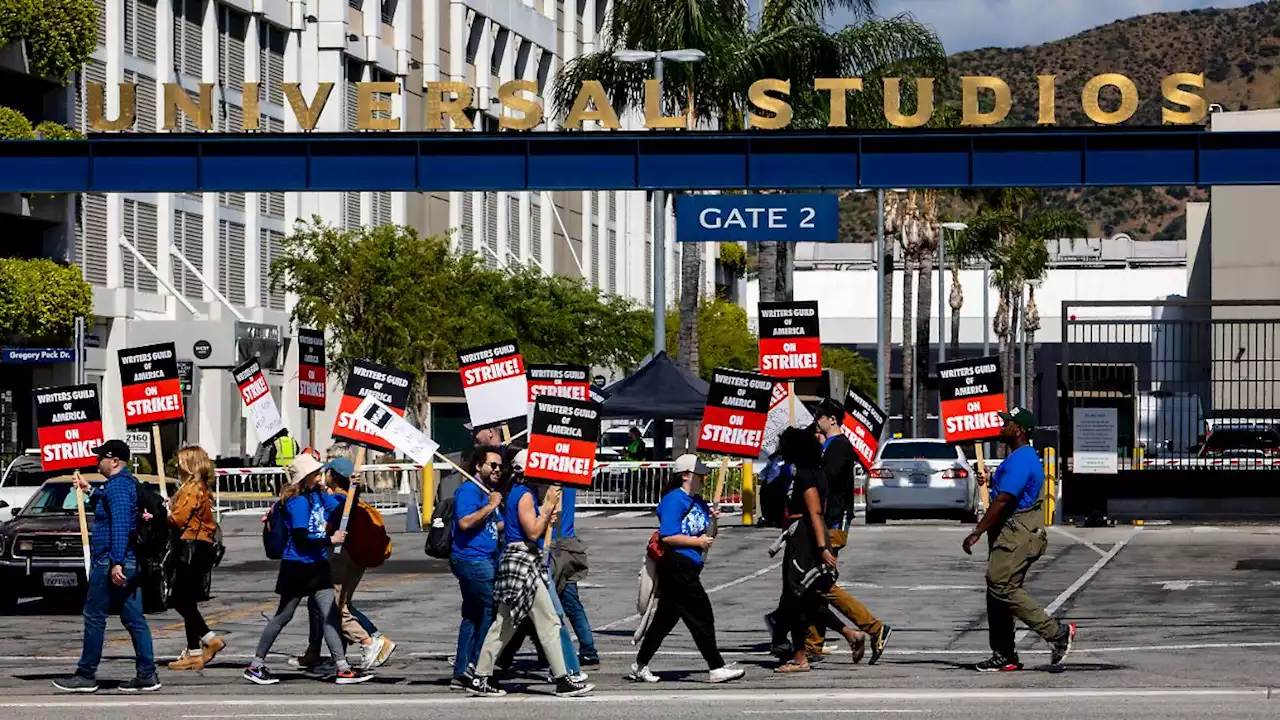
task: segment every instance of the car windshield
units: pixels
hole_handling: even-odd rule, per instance
[[[954,460],[958,458],[956,451],[951,445],[944,443],[914,442],[903,442],[901,443],[889,443],[883,446],[880,457],[885,460],[896,459],[923,459]]]
[[[1255,450],[1270,449],[1280,447],[1280,436],[1274,431],[1262,428],[1250,429],[1232,428],[1219,430],[1210,434],[1206,442],[1207,447],[1211,449],[1248,449]]]
[[[47,480],[61,473],[43,471],[38,458],[23,456],[14,461],[4,479],[3,486],[7,488],[37,488]]]
[[[76,513],[76,496],[72,489],[72,484],[68,482],[47,483],[34,495],[23,510],[21,515],[28,516]],[[94,493],[86,502],[86,512],[92,512],[98,494]],[[95,488],[99,487],[102,483],[94,483]]]

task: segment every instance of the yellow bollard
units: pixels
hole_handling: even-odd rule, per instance
[[[421,496],[422,526],[424,530],[429,528],[434,513],[435,491],[435,476],[433,463],[427,463],[421,470]]]
[[[1057,478],[1057,467],[1056,450],[1052,448],[1046,448],[1044,454],[1043,465],[1046,482],[1045,491],[1044,520],[1046,525],[1052,525],[1056,514]]]
[[[756,496],[754,470],[753,464],[748,460],[744,460],[742,464],[742,483],[741,498],[743,511],[742,516],[742,526],[752,526],[754,522],[754,511],[756,503]]]

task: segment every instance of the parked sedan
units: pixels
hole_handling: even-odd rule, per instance
[[[910,517],[929,516],[956,517],[969,523],[975,520],[979,506],[976,477],[968,461],[957,447],[940,439],[891,439],[882,445],[868,476],[866,522],[870,524],[883,523],[890,516]]]

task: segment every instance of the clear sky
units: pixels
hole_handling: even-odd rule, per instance
[[[1073,35],[1084,30],[1117,20],[1149,13],[1211,7],[1227,8],[1253,5],[1257,0],[879,0],[879,15],[890,16],[906,11],[912,13],[916,19],[934,27],[949,54],[989,46],[1016,47],[1039,44]],[[830,24],[839,27],[849,22],[837,14],[830,18]]]

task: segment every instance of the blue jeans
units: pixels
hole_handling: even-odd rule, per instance
[[[453,558],[449,561],[451,570],[459,582],[462,597],[461,620],[458,633],[458,641],[454,667],[454,676],[462,675],[478,662],[484,640],[494,619],[495,611],[493,593],[497,567],[494,560],[468,560]]]
[[[578,593],[578,587],[576,583],[567,583],[560,597],[564,610],[564,614],[578,639],[580,657],[586,659],[593,659],[598,657],[589,621]]]
[[[84,627],[83,647],[76,674],[83,678],[94,679],[101,660],[105,636],[105,628],[108,615],[117,608],[122,624],[130,634],[135,654],[137,677],[152,678],[156,675],[152,638],[143,610],[141,585],[136,563],[133,559],[124,564],[125,587],[118,587],[112,583],[110,558],[102,557],[92,564],[88,582],[88,591],[83,611]]]

